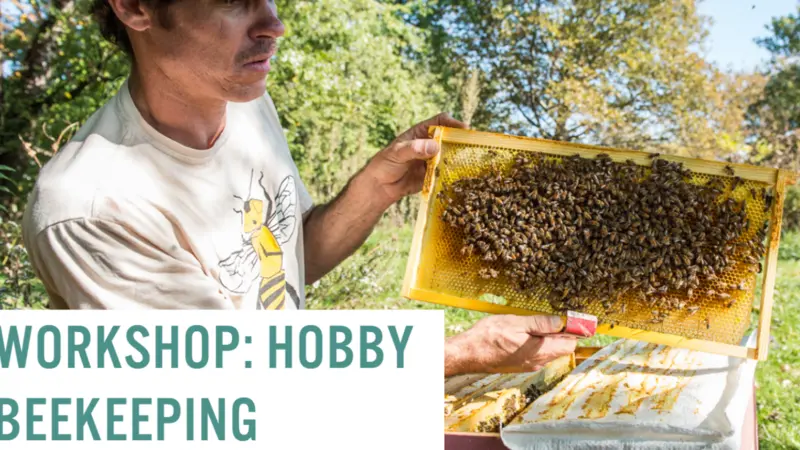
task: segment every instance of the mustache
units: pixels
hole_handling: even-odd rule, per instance
[[[276,39],[272,38],[266,38],[268,39],[258,40],[255,46],[237,55],[236,60],[239,63],[245,63],[253,58],[267,54],[274,54],[277,50],[278,44]]]

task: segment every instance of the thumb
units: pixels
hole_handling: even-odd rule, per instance
[[[524,316],[526,332],[531,335],[537,336],[558,333],[562,331],[565,323],[562,317],[555,315],[536,315],[532,316]]]
[[[388,149],[386,157],[391,161],[398,163],[406,163],[415,160],[424,160],[432,158],[439,150],[439,145],[434,139],[415,139],[413,140],[405,141],[394,144]]]

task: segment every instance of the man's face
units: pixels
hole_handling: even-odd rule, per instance
[[[274,1],[244,0],[193,0],[176,2],[168,8],[166,28],[157,23],[138,36],[140,47],[137,51],[137,61],[148,57],[151,64],[180,89],[186,90],[205,98],[239,102],[252,100],[264,94],[265,78],[270,68],[269,60],[276,52],[276,39],[284,34],[284,26],[278,18]]]

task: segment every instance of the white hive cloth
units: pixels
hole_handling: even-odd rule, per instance
[[[629,340],[619,340],[598,352],[580,365],[556,387],[538,399],[501,431],[503,443],[512,450],[573,449],[649,449],[658,448],[681,449],[735,449],[740,447],[742,426],[752,393],[755,361],[675,348]],[[754,334],[745,340],[748,346],[754,347]]]

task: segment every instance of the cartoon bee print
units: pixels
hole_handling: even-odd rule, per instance
[[[263,184],[263,171],[258,181],[264,195],[264,200],[252,198],[249,193],[247,198],[235,197],[242,201],[242,208],[233,210],[242,217],[242,248],[221,261],[220,266],[225,270],[221,274],[221,283],[232,292],[245,293],[249,290],[252,283],[260,278],[258,294],[258,308],[270,310],[285,309],[287,292],[296,305],[299,305],[299,299],[295,289],[286,282],[285,276],[283,252],[281,246],[289,241],[295,231],[296,190],[293,178],[288,175],[281,183],[274,203]]]

